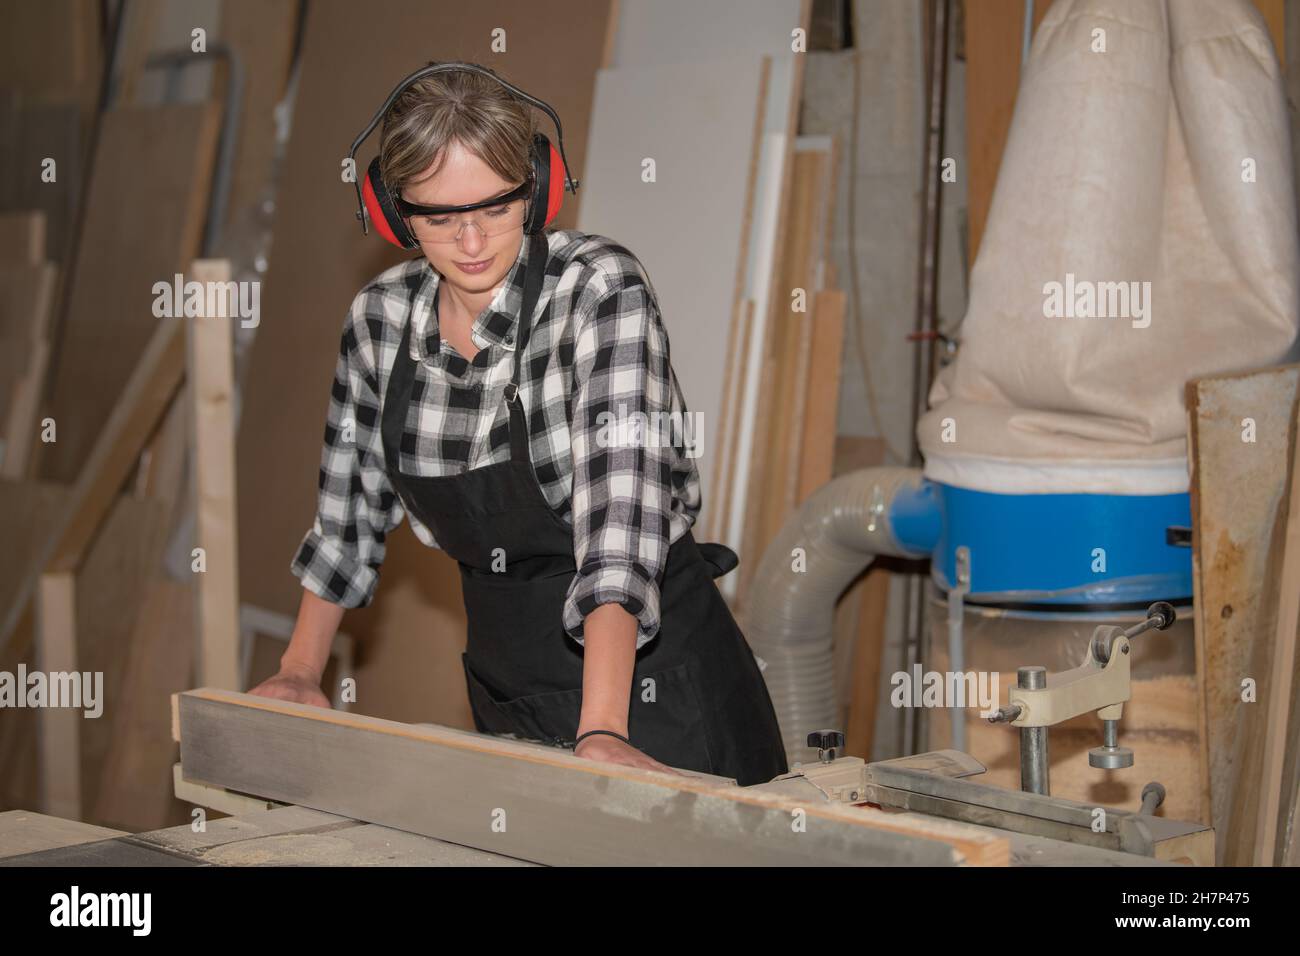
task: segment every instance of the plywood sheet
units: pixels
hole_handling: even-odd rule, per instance
[[[763,64],[758,56],[745,55],[667,66],[605,70],[599,73],[592,123],[593,135],[583,188],[586,194],[579,229],[608,237],[628,247],[642,262],[655,289],[671,348],[672,363],[689,410],[703,417],[706,453],[696,460],[704,490],[711,488],[718,459],[715,449],[723,402],[720,369],[729,350],[729,336],[738,283],[744,269],[743,229],[747,210],[747,175],[755,150],[755,131],[763,105]],[[643,163],[654,160],[654,182],[643,182]],[[705,496],[704,511],[720,506]]]
[[[677,63],[698,63],[741,51],[756,55],[784,56],[790,54],[795,27],[808,27],[808,0],[620,0],[618,31],[613,46],[611,65],[616,68],[642,68]]]
[[[84,143],[82,110],[78,104],[40,102],[16,95],[0,86],[0,140],[5,147],[0,153],[0,209],[9,212],[26,212],[37,208],[45,213],[47,225],[46,257],[53,261],[64,262],[73,222],[73,214],[82,184]],[[46,182],[43,176],[49,168],[55,179]],[[46,160],[54,160],[54,166],[47,167]]]
[[[45,448],[40,474],[53,480],[74,481],[160,320],[153,315],[154,283],[171,282],[174,274],[186,271],[197,253],[205,214],[216,139],[218,114],[214,107],[205,105],[114,109],[104,116],[89,190],[81,248],[76,262],[69,307],[57,344],[52,411],[58,427],[58,441]]]

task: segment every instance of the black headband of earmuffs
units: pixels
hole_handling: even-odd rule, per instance
[[[358,149],[379,124],[387,112],[400,95],[413,84],[424,78],[441,72],[460,71],[476,73],[493,79],[516,96],[546,113],[556,128],[558,149],[564,168],[566,187],[571,194],[576,193],[579,183],[571,177],[570,170],[564,151],[562,127],[558,115],[549,104],[532,96],[488,70],[476,64],[463,62],[452,62],[442,63],[433,62],[407,76],[396,86],[366,126],[354,140],[347,156],[352,162],[352,170],[358,205],[357,217],[363,226],[363,233],[368,233],[361,183],[363,176],[358,176],[355,167],[355,156]]]

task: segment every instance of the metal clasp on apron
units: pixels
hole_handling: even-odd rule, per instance
[[[517,384],[513,382],[509,382],[505,387],[505,399],[508,403],[513,404],[516,402],[519,390]]]

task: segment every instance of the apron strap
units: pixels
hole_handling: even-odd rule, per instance
[[[543,287],[549,255],[549,246],[544,234],[528,235],[529,249],[522,304],[519,311],[513,374],[505,389],[505,398],[509,407],[509,420],[511,459],[516,462],[531,463],[528,426],[522,403],[519,399],[519,384],[522,360],[531,334],[532,318]]]

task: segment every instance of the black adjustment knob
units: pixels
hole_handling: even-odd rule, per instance
[[[1171,603],[1160,601],[1151,605],[1147,611],[1148,617],[1158,617],[1162,620],[1154,625],[1161,630],[1166,630],[1176,621],[1176,614],[1175,609]]]
[[[809,733],[807,740],[808,746],[817,748],[819,750],[841,749],[844,745],[844,734],[836,730],[820,730]]]

